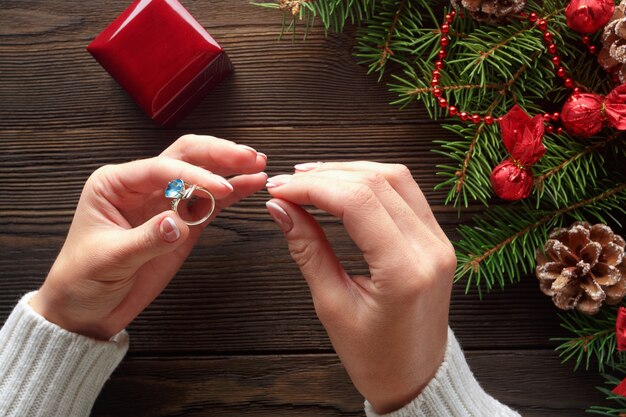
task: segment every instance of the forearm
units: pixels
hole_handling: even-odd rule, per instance
[[[128,336],[124,330],[107,341],[99,341],[67,331],[54,324],[47,321],[28,305],[28,301],[34,293],[29,293],[21,299],[0,331],[0,415],[8,417],[27,416],[31,417],[46,416],[81,417],[89,415],[94,402],[107,379],[123,358],[128,348]]]
[[[443,363],[433,378],[419,396],[402,408],[394,412],[383,415],[387,417],[521,417],[518,413],[497,401],[483,390],[474,377],[466,361],[463,353],[451,329],[448,330],[448,342]],[[380,417],[367,401],[365,407],[367,417]]]

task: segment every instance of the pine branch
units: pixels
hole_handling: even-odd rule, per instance
[[[313,25],[314,21],[319,18],[326,32],[331,29],[336,32],[342,32],[346,23],[357,24],[367,19],[371,16],[376,4],[376,0],[276,0],[275,2],[251,3],[257,6],[282,10],[284,14],[283,25],[281,35],[288,31],[292,31],[295,38],[297,23],[299,21],[305,21],[306,27],[303,38],[306,38],[309,27]],[[290,16],[289,21],[286,16]]]
[[[447,61],[464,66],[458,74],[466,77],[470,80],[485,84],[488,80],[486,75],[491,74],[502,79],[511,79],[519,67],[534,64],[530,58],[533,53],[544,48],[543,42],[540,36],[523,36],[523,34],[534,29],[527,27],[520,28],[522,23],[507,25],[497,32],[478,28],[465,38],[459,41],[455,47],[461,50],[455,55],[459,58]]]
[[[605,386],[595,387],[606,396],[605,398],[610,401],[613,406],[593,406],[588,409],[587,412],[599,415],[617,417],[626,417],[626,397],[614,393],[610,391],[622,381],[613,375],[607,374],[602,374],[605,379]],[[626,375],[626,369],[621,365],[614,367],[613,371],[615,371],[623,377]]]
[[[503,288],[506,281],[512,282],[517,281],[530,272],[535,262],[535,251],[543,246],[552,227],[562,226],[566,215],[578,220],[595,220],[606,223],[610,219],[619,224],[619,220],[610,211],[626,213],[626,182],[610,187],[601,187],[601,191],[584,199],[573,202],[566,206],[552,209],[536,209],[527,202],[523,202],[511,208],[493,207],[485,213],[474,218],[474,226],[461,225],[458,229],[461,239],[456,243],[458,264],[455,280],[467,277],[466,291],[474,285],[482,296],[483,289],[489,291],[496,285]]]
[[[596,188],[598,179],[609,178],[613,174],[607,171],[605,153],[611,153],[626,156],[626,141],[623,140],[624,134],[620,132],[616,132],[605,137],[593,140],[586,145],[567,136],[563,137],[548,135],[544,138],[544,143],[548,151],[546,156],[536,166],[536,170],[542,174],[535,176],[535,186],[534,191],[537,201],[537,206],[545,198],[558,205],[575,196],[581,196],[588,187]]]
[[[444,92],[451,91],[467,89],[493,89],[501,91],[503,90],[504,86],[497,84],[488,84],[484,85],[476,84],[467,84],[463,85],[453,85],[439,86],[439,89],[443,90]],[[430,87],[414,88],[415,89],[405,91],[404,94],[410,96],[415,96],[426,93],[433,93],[434,87]]]
[[[410,64],[414,57],[412,49],[415,33],[423,30],[425,20],[432,15],[431,8],[428,4],[428,0],[381,0],[377,2],[372,16],[363,23],[357,34],[357,43],[355,55],[359,60],[361,64],[368,66],[368,72],[378,72],[381,78],[388,63],[393,62],[401,65]]]
[[[490,179],[491,169],[505,157],[504,150],[499,147],[501,140],[497,127],[483,124],[464,127],[457,125],[444,124],[444,128],[453,132],[459,136],[460,140],[436,140],[433,142],[441,147],[433,151],[439,154],[444,155],[456,162],[456,165],[437,165],[440,170],[437,174],[447,179],[435,187],[437,189],[450,187],[445,203],[452,203],[456,206],[467,206],[470,199],[477,200],[487,205],[492,193]]]
[[[590,369],[593,359],[599,372],[604,372],[606,366],[613,367],[623,362],[623,357],[617,357],[617,345],[615,333],[615,323],[617,312],[617,306],[604,306],[599,313],[593,316],[586,315],[577,311],[573,311],[567,314],[559,314],[561,321],[561,327],[573,333],[574,337],[564,338],[555,338],[551,340],[564,342],[555,349],[564,361],[575,360],[575,369],[577,369],[584,363],[586,369]]]
[[[388,58],[395,54],[391,48],[391,41],[394,35],[394,34],[398,20],[406,4],[406,0],[401,0],[399,4],[398,8],[391,23],[388,34],[385,40],[384,45],[381,45],[381,55],[379,61],[379,69],[383,69],[387,62]]]

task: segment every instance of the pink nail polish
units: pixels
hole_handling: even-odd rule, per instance
[[[231,190],[229,191],[233,191],[234,189],[232,185],[229,181],[221,177],[218,177],[219,182],[225,186]]]
[[[266,184],[266,188],[275,188],[283,185],[287,183],[291,180],[292,176],[290,175],[277,175],[279,176],[275,176],[268,179]]]
[[[283,232],[289,232],[293,227],[293,222],[286,211],[280,206],[273,202],[269,201],[265,203],[271,218],[276,222]]]
[[[180,231],[174,220],[169,217],[165,217],[161,222],[160,227],[160,231],[164,239],[168,242],[172,243],[176,241],[180,238]]]
[[[317,161],[319,162],[314,162],[298,164],[294,166],[295,170],[299,172],[304,172],[313,170],[319,167],[322,163],[322,162]]]
[[[249,146],[245,145],[238,145],[242,148],[247,150],[251,152],[256,156],[258,153],[255,149]]]

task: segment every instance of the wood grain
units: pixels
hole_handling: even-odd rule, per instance
[[[0,272],[0,320],[4,320],[21,294],[40,285],[64,240],[84,181],[97,166],[156,155],[184,133],[212,134],[250,145],[269,155],[269,175],[290,172],[294,163],[319,160],[370,160],[406,164],[413,172],[446,232],[454,239],[456,227],[483,209],[473,206],[458,217],[455,209],[443,205],[445,191],[435,191],[437,164],[449,162],[431,151],[433,139],[450,138],[418,105],[401,110],[387,104],[396,98],[351,57],[354,29],[327,37],[318,29],[304,42],[276,41],[281,18],[274,12],[251,6],[248,1],[183,0],[184,4],[226,49],[237,71],[205,100],[176,128],[165,129],[154,125],[85,50],[86,46],[128,3],[115,0],[2,0],[0,8]],[[283,237],[264,209],[267,192],[260,192],[225,212],[209,227],[191,256],[165,292],[130,326],[131,348],[129,357],[118,370],[98,401],[95,416],[362,416],[362,402],[344,373],[313,310],[306,285],[288,255]],[[550,299],[539,293],[535,279],[530,276],[521,283],[479,299],[476,294],[464,294],[461,284],[454,288],[450,320],[480,381],[497,397],[531,417],[560,415],[581,416],[588,405],[602,402],[593,388],[599,378],[579,372],[572,375],[570,364],[560,365],[549,339],[562,334]],[[347,270],[359,273],[365,269],[360,256],[336,220],[316,211]]]
[[[170,417],[183,415],[190,417],[215,416],[296,416],[300,417],[363,416],[361,395],[354,389],[337,356],[326,354],[310,355],[290,355],[177,358],[130,358],[125,361],[107,384],[95,407],[93,417]],[[519,411],[524,417],[551,417],[555,416],[582,417],[591,401],[602,401],[600,392],[590,392],[588,386],[602,383],[596,375],[580,372],[574,373],[560,364],[551,351],[537,350],[533,351],[482,351],[468,353],[468,360],[477,377],[487,392]]]
[[[304,42],[278,41],[277,34],[280,27],[280,15],[269,10],[255,7],[244,1],[229,2],[227,7],[202,1],[184,3],[226,50],[235,68],[234,74],[216,90],[210,94],[180,126],[189,129],[203,129],[207,127],[238,126],[348,125],[382,123],[389,125],[402,122],[431,124],[424,110],[415,107],[405,112],[386,104],[396,98],[366,75],[366,70],[349,57],[354,33],[332,34],[327,38],[318,30]],[[117,127],[128,129],[151,129],[155,126],[113,80],[85,50],[86,45],[124,8],[123,3],[114,1],[92,2],[89,6],[70,1],[28,7],[29,2],[4,1],[2,18],[11,23],[0,31],[0,54],[8,58],[0,60],[0,92],[11,100],[0,100],[0,128],[51,128],[94,127],[107,128],[114,119]],[[38,104],[35,112],[32,106],[33,101]],[[82,11],[77,17],[76,8]]]

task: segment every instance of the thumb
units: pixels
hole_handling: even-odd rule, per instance
[[[185,242],[189,234],[189,227],[185,224],[183,220],[172,211],[166,211],[155,216],[139,226],[125,232],[126,235],[120,240],[120,248],[123,255],[130,263],[136,266],[142,265],[156,257],[173,251]]]
[[[340,296],[345,297],[350,279],[339,262],[319,223],[301,207],[292,203],[278,199],[272,199],[266,203],[269,214],[282,230],[287,240],[291,256],[299,267],[311,291],[312,296],[316,304],[323,298]]]

